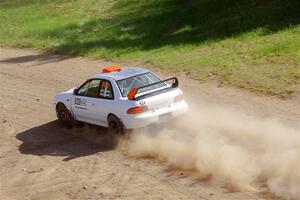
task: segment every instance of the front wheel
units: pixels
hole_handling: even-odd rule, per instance
[[[67,108],[62,104],[59,104],[57,110],[57,116],[60,123],[69,128],[69,126],[70,128],[72,124],[71,121],[71,115]]]
[[[108,120],[108,127],[109,133],[114,134],[123,134],[124,132],[124,126],[120,119],[114,115],[110,114],[112,115],[109,115]]]

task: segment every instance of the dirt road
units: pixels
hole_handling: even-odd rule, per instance
[[[129,157],[120,149],[111,149],[106,147],[101,138],[106,129],[96,128],[80,128],[64,129],[58,125],[52,105],[53,95],[79,84],[92,74],[99,72],[102,67],[113,64],[109,61],[97,60],[91,60],[79,57],[72,58],[63,56],[47,54],[29,50],[0,49],[0,102],[1,106],[0,115],[0,199],[141,199],[272,199],[276,199],[273,195],[267,192],[229,192],[223,188],[205,181],[201,181],[195,175],[179,170],[172,170],[167,164],[151,159],[138,159]],[[259,97],[245,91],[226,87],[216,87],[213,81],[200,84],[196,81],[189,80],[184,75],[178,74],[184,90],[189,98],[196,104],[224,105],[251,115],[263,118],[277,118],[287,126],[299,128],[299,95],[287,100],[282,100],[275,97]],[[168,74],[155,70],[164,77]]]

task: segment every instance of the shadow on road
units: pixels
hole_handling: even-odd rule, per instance
[[[71,160],[80,157],[88,156],[103,151],[107,151],[115,149],[117,139],[116,137],[112,137],[107,133],[107,129],[99,127],[88,127],[88,125],[81,127],[74,127],[70,129],[62,128],[58,121],[53,121],[48,123],[32,128],[20,133],[16,137],[17,139],[23,142],[19,147],[19,151],[23,154],[29,154],[41,156],[42,155],[59,156],[64,157],[64,161]]]
[[[57,55],[55,54],[45,53],[41,53],[39,54],[30,55],[24,56],[19,56],[0,60],[0,63],[13,64],[25,63],[32,62],[40,62],[43,64],[44,64],[61,61],[65,60],[69,58],[68,56]]]

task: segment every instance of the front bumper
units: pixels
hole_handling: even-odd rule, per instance
[[[182,101],[175,104],[174,104],[170,107],[166,107],[155,110],[149,111],[145,113],[131,116],[127,115],[126,117],[122,118],[123,123],[126,129],[136,129],[145,127],[155,123],[158,123],[165,122],[183,114],[187,112],[188,108],[188,104],[184,101]]]

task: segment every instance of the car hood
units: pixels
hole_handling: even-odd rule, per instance
[[[55,98],[56,100],[60,99],[64,99],[70,97],[72,95],[75,88],[72,88],[64,92],[62,92],[56,95]]]
[[[72,88],[64,92],[59,93],[61,94],[73,94],[73,92],[75,88],[76,87]]]

